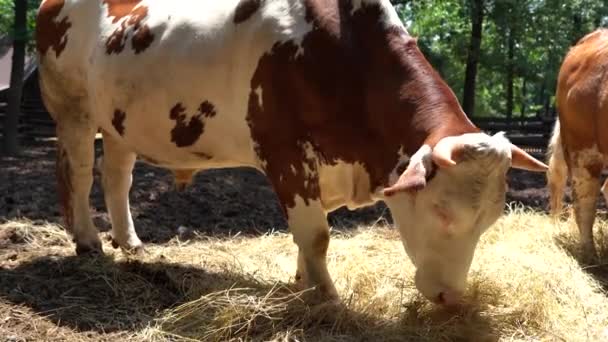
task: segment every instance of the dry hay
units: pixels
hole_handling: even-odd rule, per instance
[[[357,340],[390,341],[449,341],[460,340],[493,341],[537,340],[592,341],[608,340],[608,224],[600,221],[597,236],[600,258],[588,265],[577,246],[577,233],[572,222],[556,222],[545,216],[517,209],[504,217],[482,237],[471,270],[467,305],[457,311],[448,312],[424,300],[413,285],[414,268],[406,257],[397,232],[392,229],[380,226],[345,232],[333,231],[329,251],[329,268],[344,304],[306,305],[302,299],[307,293],[296,292],[291,285],[295,272],[296,248],[288,234],[274,233],[258,237],[236,237],[223,240],[199,236],[185,243],[175,239],[166,245],[148,246],[146,256],[131,259],[105,245],[108,257],[90,261],[72,257],[72,246],[62,232],[52,225],[32,228],[28,222],[11,222],[0,226],[0,243],[11,240],[11,244],[0,248],[0,333],[17,334],[18,319],[6,319],[7,311],[22,308],[31,314],[20,318],[27,323],[40,320],[64,330],[38,335],[21,332],[38,338],[49,336],[65,340],[127,339],[153,341],[302,340],[344,341]],[[59,297],[37,293],[43,283],[50,288],[60,287]],[[8,293],[11,282],[18,285],[21,297]]]

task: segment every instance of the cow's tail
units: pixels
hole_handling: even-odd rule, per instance
[[[559,120],[556,120],[555,126],[549,143],[547,156],[549,169],[547,172],[547,183],[549,188],[550,202],[550,211],[552,216],[556,217],[560,215],[562,211],[563,199],[568,173],[560,131],[560,124]]]

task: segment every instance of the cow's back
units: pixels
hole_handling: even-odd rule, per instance
[[[53,116],[67,116],[90,115],[103,130],[124,141],[141,154],[165,166],[196,167],[202,162],[208,165],[212,156],[216,166],[254,164],[253,145],[246,118],[252,78],[260,58],[272,48],[273,44],[284,39],[296,40],[305,34],[311,25],[306,23],[302,2],[293,0],[266,1],[236,0],[209,1],[191,0],[166,1],[162,0],[136,1],[47,0],[42,3],[39,16],[38,47],[41,57],[41,80],[45,100]]]
[[[608,140],[603,132],[608,131],[608,30],[602,29],[589,34],[570,50],[563,63],[558,77],[557,98],[557,103],[561,125],[561,134],[567,151],[579,151],[589,149],[595,149],[596,145],[603,154],[608,154]]]

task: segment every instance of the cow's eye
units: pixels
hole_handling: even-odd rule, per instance
[[[438,166],[433,163],[430,168],[431,169],[427,170],[427,175],[426,179],[427,183],[431,181],[436,175],[438,168]]]

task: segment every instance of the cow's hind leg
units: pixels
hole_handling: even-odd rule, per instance
[[[90,213],[89,200],[90,191],[93,183],[94,143],[96,128],[85,120],[79,120],[76,116],[57,121],[57,144],[58,148],[57,155],[57,177],[59,194],[65,220],[66,229],[72,233],[76,246],[76,254],[101,253],[102,248],[98,233],[92,221]]]
[[[292,232],[294,241],[298,247],[298,267],[296,275],[296,281],[302,286],[306,288],[316,287],[317,293],[321,301],[328,301],[337,300],[338,296],[332,280],[328,271],[326,257],[330,238],[329,229],[326,216],[319,202],[313,201],[306,203],[298,198],[295,207],[287,210],[289,228]]]
[[[132,182],[132,173],[136,158],[136,154],[127,149],[109,134],[104,133],[103,139],[104,153],[102,168],[102,181],[106,205],[112,222],[112,240],[114,247],[120,247],[129,252],[138,252],[142,250],[142,243],[138,237],[135,230],[130,210],[129,199],[129,193]]]
[[[553,136],[551,141],[549,158],[548,162],[549,168],[546,175],[549,187],[550,201],[550,212],[553,217],[559,217],[562,211],[564,192],[566,186],[568,175],[568,170],[564,155],[559,129],[559,122],[558,122]]]
[[[598,167],[574,161],[572,171],[572,182],[574,202],[574,210],[575,218],[580,234],[581,243],[586,253],[595,255],[595,247],[593,239],[593,226],[595,219],[597,199],[600,191],[600,185],[599,172],[592,171]]]

